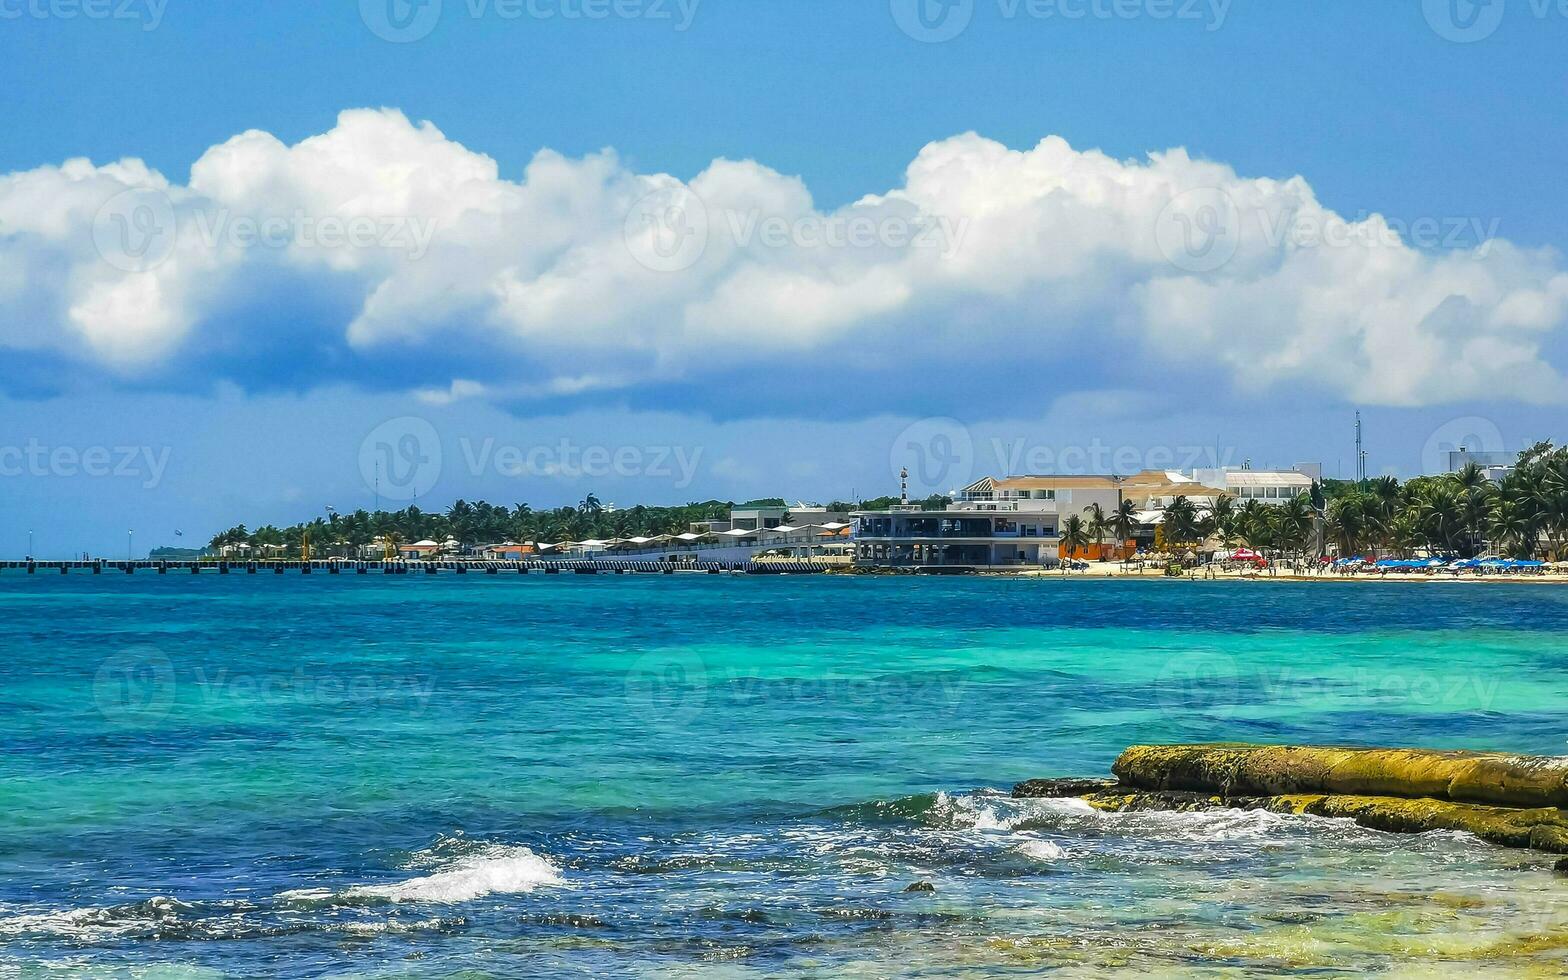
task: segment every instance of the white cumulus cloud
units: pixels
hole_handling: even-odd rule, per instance
[[[195,375],[248,387],[349,381],[410,390],[429,400],[563,398],[693,387],[739,377],[781,386],[831,365],[847,383],[941,392],[949,373],[1037,365],[1041,389],[1058,388],[1084,348],[1116,349],[1105,388],[1180,368],[1246,395],[1281,385],[1365,403],[1423,405],[1492,396],[1553,403],[1566,388],[1548,353],[1561,347],[1568,308],[1568,275],[1558,254],[1498,240],[1484,223],[1433,219],[1444,240],[1428,243],[1379,215],[1349,221],[1324,208],[1305,179],[1251,179],[1177,149],[1123,161],[1049,137],[1023,151],[969,133],[927,145],[909,165],[903,185],[824,211],[801,180],[748,160],[717,160],[689,180],[635,172],[609,150],[576,159],[541,150],[514,180],[494,160],[392,110],[351,110],[330,131],[290,146],[264,132],[245,132],[205,152],[181,185],[132,158],[99,166],[79,159],[0,177],[0,347],[22,366],[49,363],[59,378],[148,384]],[[1038,391],[991,387],[986,399],[1038,399]]]

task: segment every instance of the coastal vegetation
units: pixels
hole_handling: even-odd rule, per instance
[[[257,551],[272,551],[282,557],[298,557],[307,538],[317,553],[364,548],[379,540],[396,544],[430,540],[441,542],[453,540],[464,546],[505,542],[553,542],[683,533],[694,523],[727,519],[733,507],[786,507],[783,498],[766,498],[741,502],[711,500],[674,506],[634,506],[622,509],[604,503],[591,492],[576,505],[537,510],[525,502],[509,506],[457,500],[443,512],[424,511],[414,505],[397,511],[362,510],[342,514],[332,510],[312,520],[281,528],[268,524],[251,530],[243,523],[212,536],[208,546],[215,552],[241,544]],[[874,510],[896,505],[899,498],[886,497],[852,503],[837,501],[828,504],[829,511]],[[931,497],[914,504],[929,507],[944,505],[949,498]]]
[[[1156,540],[1157,550],[1197,549],[1205,542],[1228,548],[1237,544],[1286,555],[1367,554],[1407,557],[1419,552],[1466,557],[1490,554],[1514,558],[1544,557],[1556,561],[1568,556],[1568,448],[1540,442],[1521,453],[1517,465],[1496,482],[1473,463],[1451,474],[1417,477],[1402,483],[1391,475],[1359,481],[1326,480],[1299,497],[1277,503],[1220,496],[1211,506],[1178,495],[1165,509]],[[524,502],[510,506],[457,500],[443,512],[426,512],[414,505],[397,511],[326,512],[324,516],[286,527],[237,525],[211,537],[212,550],[239,545],[295,558],[308,538],[315,549],[362,548],[377,542],[454,541],[465,546],[504,542],[557,542],[681,533],[700,522],[726,519],[736,502],[715,500],[672,506],[613,507],[590,492],[575,506],[536,509]],[[1136,506],[1125,499],[1112,511],[1096,505],[1064,518],[1061,531],[1068,554],[1095,544],[1133,539],[1138,528]],[[832,501],[829,511],[883,510],[901,503],[895,496],[856,501]],[[939,509],[952,501],[937,494],[909,504],[924,509]],[[737,505],[785,507],[783,498],[767,498]]]
[[[1227,546],[1240,540],[1255,549],[1300,555],[1328,553],[1409,556],[1418,552],[1473,557],[1487,552],[1520,559],[1540,555],[1556,561],[1568,553],[1568,449],[1541,442],[1522,452],[1516,466],[1495,483],[1473,462],[1455,473],[1414,478],[1403,484],[1391,475],[1362,481],[1325,481],[1310,492],[1277,505],[1220,497],[1211,511],[1199,509],[1193,501],[1179,496],[1166,508],[1161,545],[1176,547],[1216,538]],[[1127,524],[1121,513],[1112,516],[1116,535],[1122,536]]]

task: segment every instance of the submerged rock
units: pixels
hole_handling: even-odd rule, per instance
[[[910,884],[904,891],[907,893],[933,893],[937,890],[932,883],[924,881],[920,881]]]
[[[1116,780],[1073,778],[1049,778],[1029,780],[1015,785],[1011,795],[1016,798],[1062,798],[1079,797],[1089,793],[1110,789],[1117,785]]]

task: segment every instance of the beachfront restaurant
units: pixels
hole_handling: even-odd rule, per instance
[[[1114,510],[1119,500],[1118,484],[1112,476],[985,478],[963,489],[953,503],[937,511],[906,505],[883,511],[856,513],[855,564],[874,567],[977,568],[1038,566],[1055,563],[1059,556],[1061,522],[1098,502],[1107,511]]]

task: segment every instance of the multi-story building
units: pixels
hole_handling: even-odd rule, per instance
[[[1500,482],[1517,467],[1518,454],[1504,451],[1474,451],[1462,447],[1458,450],[1448,452],[1448,473],[1458,473],[1468,465],[1473,463],[1479,467],[1488,479],[1494,482]]]
[[[1123,499],[1132,501],[1136,510],[1133,540],[1137,548],[1154,548],[1156,540],[1156,527],[1164,523],[1165,511],[1180,497],[1191,502],[1200,516],[1210,512],[1219,496],[1233,496],[1232,491],[1219,487],[1206,485],[1179,471],[1146,470],[1120,480],[1119,485]]]
[[[1289,471],[1254,470],[1249,468],[1202,469],[1194,471],[1193,476],[1199,481],[1227,491],[1238,498],[1242,504],[1251,499],[1267,505],[1278,505],[1309,492],[1319,470],[1316,464],[1302,464]]]
[[[1081,515],[1095,502],[1109,513],[1117,508],[1121,495],[1117,478],[1109,476],[1029,476],[998,479],[987,477],[963,489],[953,503],[940,511],[904,506],[882,511],[857,513],[856,564],[897,567],[920,566],[1010,566],[1043,564],[1059,557],[1060,530],[1068,515]]]

